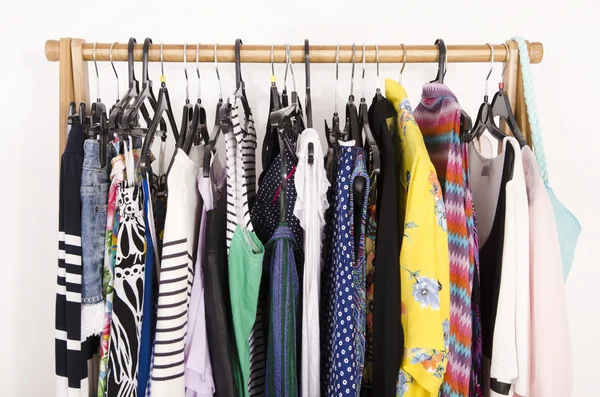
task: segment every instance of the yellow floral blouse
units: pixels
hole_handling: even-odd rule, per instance
[[[412,116],[412,111],[404,88],[394,80],[386,79],[386,96],[398,112],[397,122],[390,118],[390,129],[393,133],[396,157],[396,168],[399,179],[399,224],[404,225],[400,254],[401,278],[401,320],[405,336],[405,352],[398,378],[396,395],[400,397],[438,396],[447,363],[450,305],[448,239],[445,211],[441,187],[425,146],[422,135]]]

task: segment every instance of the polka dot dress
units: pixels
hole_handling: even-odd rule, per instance
[[[324,270],[325,283],[323,301],[325,313],[325,348],[323,382],[323,396],[359,396],[363,370],[366,322],[364,237],[366,219],[366,201],[362,209],[362,219],[360,227],[360,245],[357,256],[355,255],[353,185],[355,177],[364,177],[366,181],[365,197],[369,196],[369,178],[366,171],[364,150],[353,146],[340,146],[340,157],[336,181],[335,209],[332,229],[333,233],[329,248],[328,259],[325,263]]]

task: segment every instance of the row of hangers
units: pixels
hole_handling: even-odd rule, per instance
[[[196,47],[196,71],[198,79],[198,98],[195,104],[190,103],[187,67],[187,44],[184,44],[184,71],[186,79],[186,97],[182,115],[181,129],[176,124],[164,73],[162,43],[160,47],[161,83],[157,98],[153,91],[153,83],[148,76],[148,51],[152,41],[149,37],[144,40],[142,62],[142,88],[135,77],[133,52],[136,39],[130,38],[128,45],[128,66],[129,88],[125,95],[119,99],[118,86],[118,75],[112,61],[113,42],[110,48],[110,61],[117,80],[117,99],[109,113],[99,97],[92,105],[89,117],[79,117],[86,114],[85,103],[80,103],[79,116],[75,111],[76,103],[71,103],[68,123],[86,123],[89,136],[100,140],[100,158],[104,167],[106,146],[113,135],[144,136],[140,165],[145,176],[154,135],[159,133],[164,142],[167,136],[167,125],[164,119],[165,112],[177,147],[188,153],[193,145],[204,143],[205,150],[203,175],[208,178],[211,153],[215,152],[217,142],[224,129],[231,127],[228,115],[232,104],[224,103],[217,59],[217,44],[214,45],[214,58],[216,75],[219,81],[220,94],[215,113],[215,122],[212,132],[208,134],[206,111],[202,104],[199,66],[198,61],[199,43]],[[366,149],[373,166],[373,172],[379,175],[381,164],[379,149],[370,129],[364,88],[366,63],[364,43],[362,49],[362,93],[357,109],[353,92],[357,45],[353,44],[351,84],[349,97],[345,109],[346,123],[343,132],[340,128],[338,108],[339,44],[336,48],[336,87],[335,106],[331,129],[325,121],[326,142],[331,150],[334,142],[353,140],[355,145]],[[494,116],[504,119],[521,146],[527,144],[512,111],[502,82],[491,103],[488,102],[488,81],[494,66],[494,48],[489,44],[491,52],[491,68],[486,78],[484,101],[481,105],[474,125],[466,112],[461,109],[461,138],[464,143],[480,137],[485,130],[499,140],[507,136],[495,123]],[[286,68],[283,94],[280,101],[275,81],[272,46],[271,51],[272,70],[271,93],[275,106],[269,117],[271,125],[276,132],[282,155],[291,157],[297,163],[295,152],[283,127],[286,119],[302,120],[304,114],[298,100],[289,46],[286,44]],[[241,72],[240,49],[243,41],[236,39],[235,46],[236,93],[248,115],[250,111]],[[306,98],[305,107],[307,127],[312,128],[309,41],[305,40],[304,46],[305,58]],[[439,49],[438,72],[433,82],[443,83],[446,72],[447,58],[447,49],[443,39],[438,39],[435,43]],[[364,203],[364,178],[357,178],[354,188],[356,206]],[[285,209],[285,190],[287,175],[284,161],[281,163],[282,190],[281,205]],[[292,75],[293,87],[290,105],[288,103],[286,83],[288,67]],[[379,84],[379,51],[376,45],[377,78],[376,101],[383,98]],[[96,59],[96,45],[94,45],[93,56],[97,83],[99,88],[99,77]],[[404,44],[404,57],[399,80],[406,65],[406,50]],[[139,113],[147,123],[145,128],[139,126]],[[314,148],[309,147],[309,163],[314,159]],[[149,114],[147,104],[153,110],[153,118]]]

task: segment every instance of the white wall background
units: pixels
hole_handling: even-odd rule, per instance
[[[123,1],[77,2],[59,0],[33,2],[21,1],[3,5],[0,41],[0,97],[2,113],[0,132],[0,158],[4,172],[0,181],[3,225],[1,229],[0,339],[4,345],[0,361],[0,396],[52,396],[54,392],[54,313],[58,180],[58,63],[47,63],[44,54],[44,40],[76,36],[91,41],[126,43],[131,35],[141,42],[148,35],[157,43],[233,43],[238,36],[249,44],[301,44],[306,37],[314,44],[359,43],[376,44],[429,44],[441,36],[448,44],[502,42],[515,34],[545,44],[544,62],[533,67],[538,108],[543,130],[552,184],[559,197],[575,214],[584,226],[567,289],[574,358],[575,385],[573,397],[598,395],[597,359],[600,355],[598,326],[600,314],[596,280],[600,279],[598,226],[600,219],[597,203],[600,135],[596,131],[599,52],[595,48],[599,33],[596,8],[592,0],[487,2],[460,0],[440,2],[346,1],[342,2],[305,0],[301,2],[216,1],[172,2],[149,0],[143,3]],[[474,118],[481,100],[488,65],[450,64],[445,81]],[[312,65],[313,113],[316,127],[322,129],[322,119],[332,117],[334,92],[334,65]],[[258,132],[263,132],[268,104],[269,65],[243,65],[247,91],[257,120]],[[404,71],[404,83],[415,107],[419,100],[422,84],[433,77],[437,66],[409,64]],[[175,109],[179,112],[184,98],[184,78],[182,64],[168,64],[165,69]],[[213,65],[201,65],[204,101],[211,121],[218,92]],[[101,96],[107,105],[116,99],[116,85],[109,63],[101,63]],[[340,103],[342,107],[349,92],[350,66],[340,66]],[[229,94],[235,85],[232,63],[221,65],[224,92]],[[375,65],[368,65],[366,90],[369,101],[375,91]],[[399,65],[381,65],[381,77],[397,78]],[[126,63],[118,63],[122,94],[126,83]],[[295,66],[299,92],[304,88],[303,67]],[[91,98],[97,97],[92,69],[90,69]],[[278,81],[282,86],[284,65],[276,65]],[[158,82],[159,65],[153,64],[150,76]],[[190,81],[191,96],[195,100],[196,80]],[[501,72],[498,64],[491,80],[497,82]],[[360,81],[356,81],[355,95],[360,93]],[[554,350],[565,346],[547,346]]]

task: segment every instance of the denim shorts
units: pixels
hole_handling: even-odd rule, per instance
[[[92,139],[87,139],[84,144],[84,157],[81,182],[81,197],[82,209],[81,222],[83,275],[82,280],[82,304],[91,304],[103,301],[102,286],[102,276],[105,246],[108,192],[110,183],[109,179],[111,166],[111,160],[116,154],[111,144],[107,146],[107,159],[105,168],[101,168],[99,150],[99,142]]]

